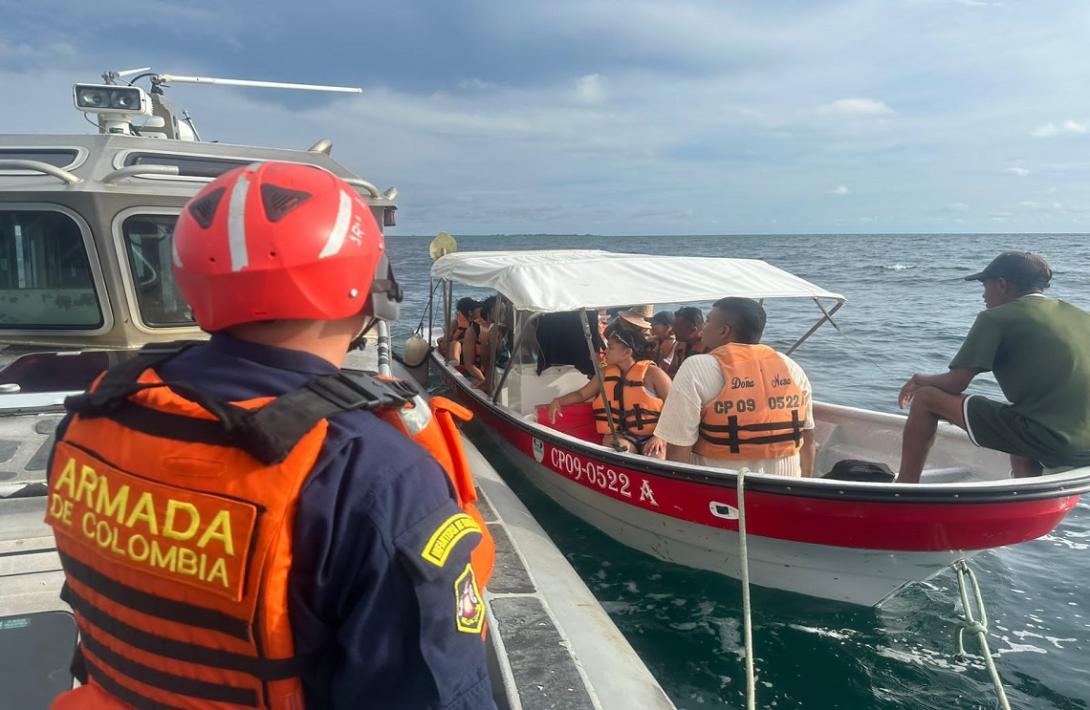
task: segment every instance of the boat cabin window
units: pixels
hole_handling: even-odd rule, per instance
[[[40,352],[22,356],[0,371],[0,385],[18,385],[19,394],[77,391],[86,390],[103,371],[134,356],[136,351],[88,351],[84,352]],[[0,405],[5,397],[0,394]]]
[[[122,223],[129,269],[143,322],[149,326],[172,327],[194,324],[192,314],[174,279],[172,268],[172,238],[177,215],[132,215]]]
[[[78,154],[77,149],[61,148],[0,148],[0,159],[31,160],[45,163],[62,168],[70,166],[76,162]]]
[[[201,156],[174,154],[133,152],[127,155],[124,161],[125,166],[144,165],[159,165],[176,166],[179,171],[179,176],[186,177],[209,178],[215,178],[235,168],[251,164],[253,160],[224,159]]]
[[[48,210],[15,210],[0,208],[0,329],[92,329],[103,325],[103,316],[96,291],[85,243],[80,228],[72,218],[58,211]]]

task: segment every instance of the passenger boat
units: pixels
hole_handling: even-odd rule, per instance
[[[512,356],[486,392],[475,387],[434,349],[430,361],[454,396],[473,411],[487,434],[520,462],[520,472],[557,503],[619,542],[668,562],[740,577],[738,471],[652,459],[601,445],[588,404],[568,406],[555,425],[548,424],[544,404],[585,384],[588,376],[569,366],[547,367],[539,373],[530,335],[543,314],[575,313],[576,322],[596,322],[598,309],[646,304],[697,303],[734,295],[758,299],[792,299],[817,304],[821,317],[787,350],[789,354],[835,314],[846,299],[761,260],[676,257],[577,250],[452,253],[434,261],[431,278],[441,284],[448,323],[453,285],[495,290],[511,308]],[[819,477],[838,461],[850,459],[897,465],[905,416],[816,402],[817,478],[790,478],[747,472],[744,491],[750,579],[757,585],[866,606],[877,606],[913,582],[922,581],[979,552],[1039,538],[1056,528],[1090,486],[1090,467],[1012,480],[1006,455],[974,446],[961,429],[942,423],[920,484],[853,482]],[[587,327],[586,341],[594,363],[599,361]]]

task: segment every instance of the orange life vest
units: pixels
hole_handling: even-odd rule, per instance
[[[453,417],[466,418],[465,410],[438,397],[432,414],[406,385],[338,375],[318,378],[284,395],[228,404],[180,384],[164,385],[152,368],[170,355],[142,355],[104,374],[89,392],[66,403],[75,414],[54,450],[46,520],[53,528],[66,578],[61,597],[73,607],[80,631],[80,650],[89,683],[58,698],[54,708],[158,707],[303,709],[303,659],[296,658],[288,608],[288,578],[292,564],[292,532],[297,499],[325,441],[329,415],[350,409],[371,408],[434,453],[451,478],[459,501],[482,540],[471,561],[481,587],[490,575],[494,548],[483,519],[471,503],[476,497]]]
[[[434,396],[426,403],[420,395],[414,395],[411,406],[383,408],[379,413],[380,417],[427,450],[440,464],[446,472],[454,490],[457,504],[474,522],[482,538],[471,554],[471,563],[482,594],[494,568],[495,548],[494,541],[481,514],[475,504],[478,499],[472,470],[466,457],[457,421],[469,422],[473,415],[470,410],[444,397]]]
[[[645,389],[644,382],[645,375],[650,367],[657,367],[651,360],[644,360],[635,363],[623,376],[618,365],[609,365],[602,373],[605,392],[609,398],[610,415],[618,432],[638,437],[647,437],[653,434],[663,406],[663,400],[651,394]],[[601,392],[594,401],[593,408],[598,434],[611,434],[610,419],[603,402]]]
[[[802,428],[804,421],[804,392],[793,379],[784,359],[769,346],[731,343],[715,349],[710,354],[717,359],[725,379],[725,387],[702,410],[698,439],[694,447],[696,453],[711,459],[764,459],[781,458],[796,453],[801,446]]]
[[[469,320],[460,312],[456,314],[456,325],[452,332],[451,341],[459,341],[463,339],[470,325]]]

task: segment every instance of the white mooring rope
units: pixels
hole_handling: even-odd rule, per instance
[[[745,509],[744,494],[744,480],[748,469],[744,467],[738,471],[737,493],[739,528],[739,546],[742,588],[743,612],[743,633],[745,652],[746,692],[746,704],[747,710],[756,710],[756,699],[754,657],[752,633],[751,609]]]
[[[1010,705],[1007,698],[987,640],[988,627],[986,612],[980,589],[975,575],[964,560],[959,560],[953,565],[957,575],[964,619],[956,634],[956,659],[963,662],[966,657],[964,645],[964,631],[969,631],[977,634],[982,651],[982,655],[1003,710],[1010,710]],[[967,581],[972,588],[979,620],[974,615],[969,599]]]

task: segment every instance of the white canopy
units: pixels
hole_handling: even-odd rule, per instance
[[[684,257],[618,253],[595,250],[541,250],[531,251],[464,252],[445,255],[432,264],[431,274],[434,279],[446,279],[469,286],[493,289],[507,297],[519,311],[556,312],[643,304],[680,303],[717,300],[724,297],[829,299],[841,302],[845,299],[761,260],[700,257]]]

